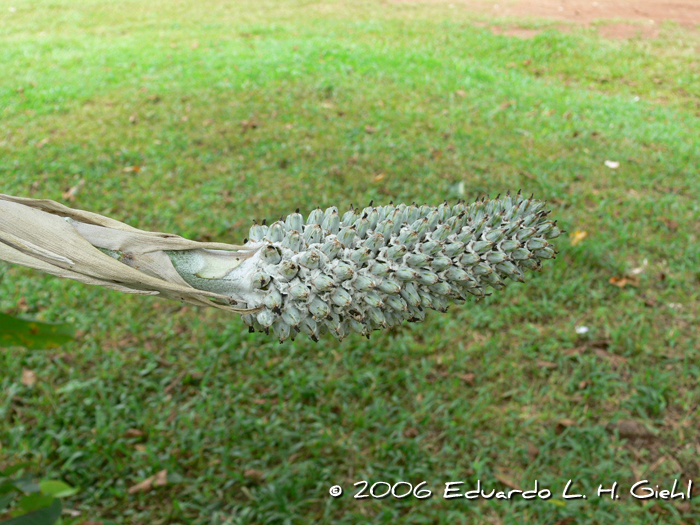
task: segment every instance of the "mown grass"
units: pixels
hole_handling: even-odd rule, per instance
[[[298,208],[390,201],[437,202],[521,189],[547,200],[565,229],[588,232],[580,243],[559,241],[560,256],[540,274],[491,297],[367,339],[276,342],[261,334],[247,334],[240,320],[222,313],[129,296],[50,278],[25,269],[2,266],[0,310],[77,324],[83,334],[79,341],[51,354],[13,349],[0,353],[0,465],[28,458],[82,490],[68,505],[82,512],[80,520],[112,519],[120,523],[693,523],[700,515],[692,502],[640,502],[626,492],[632,482],[647,478],[658,484],[700,478],[698,415],[699,342],[697,325],[700,273],[698,178],[700,76],[693,64],[698,35],[667,25],[657,41],[610,42],[583,28],[566,35],[551,28],[528,42],[494,34],[473,22],[488,20],[449,5],[360,2],[74,2],[55,0],[0,4],[0,109],[0,192],[65,201],[64,192],[77,187],[70,205],[107,214],[142,228],[173,232],[199,240],[241,241],[252,219],[272,219]],[[478,478],[489,487],[546,485],[554,491],[553,501],[475,502],[440,498],[444,482],[461,480],[474,487]],[[426,482],[437,495],[429,500],[355,500],[352,484],[360,480]],[[128,495],[127,488],[164,468],[175,483],[147,494]],[[621,438],[614,425],[620,419],[637,420],[653,432]],[[571,477],[589,500],[563,502],[560,492]],[[594,497],[599,484],[621,484],[620,501]],[[35,371],[40,381],[32,388],[19,384],[23,367]],[[636,276],[636,286],[615,287],[609,279]],[[346,488],[343,498],[331,499],[327,490],[336,483]],[[605,159],[621,162],[617,171],[604,166]]]

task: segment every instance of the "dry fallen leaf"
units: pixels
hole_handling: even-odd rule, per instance
[[[552,525],[569,525],[575,522],[576,518],[572,517],[567,517],[557,521]]]
[[[150,491],[154,487],[163,486],[167,484],[167,470],[163,470],[152,476],[129,488],[128,491],[129,494],[134,494],[140,492],[146,492]]]
[[[474,373],[467,373],[463,374],[458,374],[457,377],[459,378],[466,383],[466,384],[471,385],[473,384],[476,376]]]
[[[386,175],[383,173],[379,173],[373,178],[373,182],[378,182],[382,181],[385,177]]]
[[[586,345],[578,347],[564,350],[563,349],[562,354],[567,356],[578,355],[583,354],[586,349]]]
[[[244,477],[256,483],[261,483],[265,477],[265,473],[259,470],[253,469],[249,469],[244,472]]]
[[[650,473],[654,472],[659,466],[668,460],[668,458],[667,457],[662,455],[649,466],[647,472]]]
[[[601,350],[603,351],[610,346],[609,342],[605,340],[597,340],[588,342],[581,346],[570,349],[563,350],[562,354],[569,356],[583,354],[587,350],[592,349],[595,351]]]
[[[597,357],[604,359],[608,361],[615,366],[619,366],[627,363],[628,360],[625,357],[611,353],[599,348],[593,349]]]
[[[617,431],[620,437],[625,438],[652,438],[656,435],[642,423],[638,421],[625,419],[621,419],[614,423],[610,423],[605,427],[610,431]]]
[[[561,434],[566,428],[576,426],[576,422],[573,420],[566,418],[557,421],[555,432],[557,434]]]
[[[62,198],[72,203],[75,199],[75,197],[85,183],[84,179],[80,179],[77,184],[71,187],[62,194]]]
[[[661,220],[666,227],[672,232],[674,232],[678,229],[679,225],[680,224],[676,221],[671,219],[665,218],[661,218]]]
[[[406,429],[403,433],[404,437],[409,438],[413,438],[417,437],[419,433],[418,429],[414,427],[411,427]]]
[[[186,376],[187,372],[186,370],[182,370],[176,377],[173,381],[164,388],[164,392],[166,395],[171,393],[181,382],[184,377]]]
[[[520,490],[520,486],[512,480],[510,476],[503,472],[498,469],[496,469],[494,473],[494,477],[501,483],[506,486],[514,490]]]
[[[23,312],[27,312],[29,308],[28,302],[24,296],[20,297],[16,304],[16,308],[20,311]]]
[[[32,387],[36,383],[37,379],[36,373],[34,371],[27,369],[23,369],[21,376],[21,383],[25,386]]]
[[[578,230],[576,230],[570,234],[570,243],[572,246],[576,246],[586,238],[588,234],[586,231]]]
[[[364,129],[366,133],[371,134],[376,132],[379,130],[375,127],[370,125],[366,125]]]
[[[534,445],[535,444],[529,443],[527,445],[527,449],[528,455],[531,461],[533,461],[538,457],[539,453],[539,448]]]
[[[124,437],[129,438],[140,437],[145,435],[146,434],[142,431],[138,429],[134,428],[130,428],[125,432]]]
[[[460,89],[455,91],[455,94],[460,97],[465,97],[467,93],[465,92],[467,91],[463,90]]]
[[[260,125],[260,124],[257,120],[253,119],[247,119],[240,122],[243,132],[247,131],[249,129],[257,129]]]
[[[536,363],[538,367],[543,368],[552,369],[557,368],[558,364],[548,361],[542,360],[538,360]]]
[[[172,408],[170,413],[166,421],[169,424],[173,422],[176,419],[177,415],[177,410],[174,408]]]
[[[644,303],[645,307],[654,307],[657,305],[657,301],[655,298],[651,297],[644,297]]]
[[[634,276],[642,274],[645,270],[648,265],[648,259],[645,258],[640,266],[633,269],[629,272],[629,274]]]
[[[622,277],[611,277],[609,280],[610,284],[622,288],[626,286],[633,286],[635,287],[639,285],[639,279],[634,276],[624,276]]]
[[[154,479],[153,485],[157,487],[159,486],[163,486],[167,485],[167,470],[163,470],[158,472],[155,476],[155,481]]]

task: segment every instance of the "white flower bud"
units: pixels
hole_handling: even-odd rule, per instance
[[[288,292],[291,297],[296,300],[302,300],[307,299],[310,295],[310,289],[305,285],[301,283],[297,283],[289,288]]]
[[[390,295],[398,294],[401,290],[401,285],[396,281],[391,279],[385,278],[376,286],[380,291]]]
[[[329,237],[326,241],[321,248],[321,251],[331,260],[335,259],[340,252],[343,248],[343,245],[334,237]]]
[[[330,297],[334,304],[342,308],[344,308],[352,304],[353,300],[351,295],[345,290],[341,288],[336,288],[332,293]]]
[[[301,232],[303,228],[304,222],[303,217],[298,212],[290,214],[287,218],[285,225],[288,230],[295,230]]]
[[[319,208],[315,208],[317,209],[312,210],[309,215],[306,222],[307,225],[316,224],[320,225],[324,219],[324,212]]]

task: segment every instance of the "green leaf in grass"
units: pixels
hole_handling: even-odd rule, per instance
[[[0,313],[0,348],[16,346],[21,346],[30,349],[49,349],[57,347],[75,338],[75,328],[69,324],[61,323],[46,323],[33,320],[24,319]]]

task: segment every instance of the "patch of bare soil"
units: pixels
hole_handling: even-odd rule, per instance
[[[495,34],[501,34],[509,36],[512,36],[523,39],[528,39],[533,38],[539,34],[542,30],[535,29],[515,27],[507,27],[503,28],[499,26],[492,26],[491,31]]]
[[[600,25],[599,29],[602,35],[611,38],[653,38],[659,34],[658,26],[661,22],[669,20],[688,28],[697,28],[700,24],[700,0],[468,0],[392,0],[398,3],[441,3],[468,9],[480,13],[511,17],[527,17],[551,19],[577,23],[587,26],[594,22],[610,20],[615,22]],[[524,38],[531,38],[537,34],[536,30],[513,27],[511,28],[495,28],[493,32]]]
[[[597,31],[604,37],[616,39],[642,38],[644,39],[657,37],[659,33],[658,25],[654,24],[643,24],[617,23],[612,23],[599,26]]]

